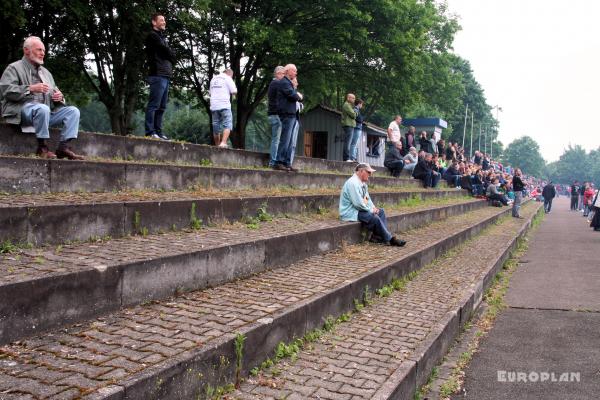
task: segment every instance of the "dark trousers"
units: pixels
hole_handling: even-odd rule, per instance
[[[358,220],[364,224],[367,230],[371,231],[375,235],[382,239],[383,241],[388,242],[390,241],[392,237],[391,233],[387,230],[386,218],[385,214],[384,209],[380,208],[378,214],[373,214],[372,212],[360,211],[358,213]]]
[[[432,170],[424,174],[420,174],[419,176],[414,176],[415,178],[423,181],[424,187],[436,187],[438,183],[440,178],[440,174],[434,174]]]
[[[293,135],[293,130],[296,119],[295,115],[280,115],[281,124],[282,124],[280,140],[277,152],[277,156],[276,163],[289,167],[291,166],[291,150]]]
[[[343,126],[344,135],[343,152],[343,161],[351,160],[352,158],[352,150],[351,148],[352,140],[354,133],[354,127],[348,126]]]
[[[578,195],[574,195],[576,196],[571,196],[571,200],[570,207],[571,210],[577,210],[578,208]]]
[[[390,170],[391,175],[395,177],[399,177],[404,167],[404,161],[402,160],[397,160],[393,161],[384,161],[384,166]]]
[[[504,206],[508,205],[508,203],[507,199],[504,195],[498,194],[492,194],[488,196],[488,199],[492,200],[496,200],[500,201]]]
[[[546,213],[549,213],[551,211],[552,203],[553,198],[547,198],[549,199],[544,198],[544,209]]]
[[[162,132],[162,127],[163,115],[167,105],[168,100],[169,80],[168,78],[159,76],[148,76],[146,81],[149,85],[149,95],[145,118],[145,134],[148,136],[153,134]]]

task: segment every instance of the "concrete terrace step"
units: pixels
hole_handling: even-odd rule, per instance
[[[99,315],[119,308],[223,283],[271,268],[281,267],[313,255],[333,250],[345,243],[356,243],[363,239],[360,224],[343,222],[329,216],[299,215],[286,218],[279,218],[248,227],[242,224],[178,232],[52,247],[26,249],[0,256],[0,344],[47,329]],[[486,207],[486,202],[478,200],[449,199],[447,204],[434,206],[425,204],[400,211],[388,210],[388,225],[392,231],[403,231],[451,216]]]
[[[511,218],[479,235],[466,245],[426,267],[400,291],[394,291],[387,297],[375,297],[372,304],[355,313],[347,323],[339,323],[334,329],[300,351],[296,360],[284,359],[269,370],[263,370],[258,376],[249,378],[239,389],[227,395],[229,399],[251,400],[258,399],[413,399],[416,390],[427,381],[434,366],[441,360],[460,329],[480,302],[483,294],[516,244],[517,239],[525,233],[531,224],[530,220],[540,208],[539,204],[531,203],[524,207],[525,221]]]
[[[229,167],[264,167],[268,165],[269,154],[245,150],[229,149],[223,149],[211,146],[169,141],[169,142],[133,136],[123,136],[86,132],[80,132],[77,140],[72,142],[74,150],[89,157],[130,159],[137,160],[155,160],[167,162],[185,162],[193,164],[206,163],[213,165]],[[21,133],[19,129],[14,126],[0,123],[0,154],[11,155],[28,155],[34,153],[37,145],[34,135]],[[355,165],[346,162],[303,157],[296,157],[294,165],[301,169],[344,172],[351,173]],[[52,130],[50,148],[55,149],[59,134],[57,130]]]
[[[305,172],[293,173],[268,169],[230,168],[164,163],[113,161],[104,160],[100,161],[45,160],[31,157],[0,156],[0,192],[15,193],[74,192],[82,191],[89,192],[101,192],[148,189],[165,190],[183,190],[194,187],[239,188],[255,188],[279,186],[289,186],[299,188],[312,188],[328,186],[341,187],[350,174],[331,172]],[[381,176],[375,176],[369,180],[373,185],[407,186],[414,187],[420,186],[420,182],[411,178],[396,178]]]
[[[109,236],[115,238],[139,233],[143,228],[149,233],[189,228],[193,218],[202,220],[204,225],[225,221],[237,221],[244,217],[256,217],[257,210],[264,209],[269,213],[275,215],[306,212],[327,211],[337,206],[340,188],[331,188],[312,189],[309,195],[305,190],[280,188],[230,191],[202,190],[167,192],[149,192],[29,194],[0,194],[0,225],[4,227],[0,232],[0,242],[7,241],[14,243],[30,243],[35,245],[64,243],[70,241],[81,241]],[[422,200],[463,197],[466,192],[453,190],[427,190],[419,188],[391,188],[387,190],[382,189],[370,191],[376,204],[395,204],[402,200],[415,198]]]
[[[338,315],[353,308],[353,299],[360,298],[366,286],[375,288],[426,264],[439,255],[476,234],[509,211],[485,206],[480,209],[410,231],[408,245],[402,249],[364,243],[347,246],[338,252],[312,256],[286,268],[265,272],[247,279],[226,284],[216,288],[187,294],[169,300],[131,308],[100,319],[8,345],[0,348],[0,393],[23,398],[102,399],[201,399],[209,384],[213,387],[233,380],[237,366],[233,343],[237,333],[246,337],[241,364],[242,375],[266,358],[280,341],[289,341],[321,325],[327,315]],[[420,289],[420,307],[425,307],[434,287],[428,286]],[[438,274],[444,284],[452,284],[447,276]],[[496,246],[489,246],[489,250],[497,255]],[[447,307],[436,302],[437,307]]]

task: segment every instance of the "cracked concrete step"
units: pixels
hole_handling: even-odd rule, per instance
[[[194,187],[239,188],[258,188],[278,186],[289,186],[303,189],[334,186],[341,187],[351,174],[331,171],[303,171],[296,173],[269,169],[217,167],[168,163],[116,161],[105,160],[95,161],[44,160],[39,158],[26,157],[0,156],[0,192],[15,193],[76,192],[101,192],[148,189],[161,190],[183,190]],[[422,182],[409,178],[399,178],[385,177],[385,171],[369,180],[372,184],[381,185],[420,187]]]
[[[185,162],[194,164],[207,163],[214,165],[228,167],[264,167],[268,165],[269,157],[267,153],[233,149],[223,149],[212,146],[170,141],[169,142],[133,136],[124,136],[87,132],[80,132],[77,140],[71,143],[74,150],[89,157],[130,159],[139,160],[156,160],[166,162]],[[37,145],[34,135],[21,133],[17,127],[0,123],[0,154],[13,155],[29,155],[33,153]],[[294,165],[302,169],[343,172],[350,174],[353,170],[353,165],[346,162],[305,157],[296,157]],[[49,143],[51,149],[56,148],[59,132],[55,128],[51,132],[52,139]]]
[[[192,214],[206,225],[226,221],[236,221],[246,217],[255,217],[260,208],[273,215],[321,211],[326,211],[337,206],[340,188],[313,189],[310,194],[300,189],[272,190],[268,189],[242,190],[232,193],[202,190],[171,192],[72,193],[18,194],[0,194],[0,241],[9,241],[13,243],[30,243],[36,245],[64,243],[70,241],[81,241],[109,236],[116,238],[138,233],[143,228],[152,233],[190,228]],[[394,204],[404,199],[415,198],[423,200],[464,197],[467,192],[454,190],[427,190],[419,188],[396,188],[388,189],[382,188],[370,191],[376,204]]]
[[[400,248],[363,243],[346,246],[338,251],[320,255],[314,255],[287,267],[265,272],[211,289],[189,293],[170,299],[123,310],[108,316],[0,347],[0,392],[8,396],[30,396],[37,399],[55,398],[68,399],[184,399],[201,398],[210,384],[213,388],[232,381],[237,365],[233,343],[237,333],[245,335],[241,374],[246,374],[249,369],[263,361],[281,341],[287,342],[321,325],[325,317],[339,315],[353,308],[353,299],[360,297],[366,286],[374,288],[429,263],[432,259],[475,235],[510,211],[506,209],[484,207],[415,229],[407,235],[408,246]],[[420,291],[419,307],[426,307],[435,288],[430,286]],[[453,283],[446,275],[440,275],[442,282]],[[434,302],[439,308],[448,306]],[[497,252],[492,245],[490,251]]]
[[[386,297],[376,297],[372,304],[353,314],[348,322],[338,324],[335,328],[301,350],[295,360],[284,359],[243,383],[239,389],[229,394],[227,398],[244,400],[259,399],[413,399],[416,390],[427,381],[432,369],[442,358],[462,326],[482,299],[483,293],[515,247],[517,239],[525,234],[533,217],[540,208],[540,203],[529,203],[523,207],[524,220],[508,218],[490,228],[454,251],[439,258],[425,268],[402,289]]]
[[[341,222],[335,217],[312,214],[278,218],[248,226],[240,223],[202,229],[92,242],[20,250],[13,254],[0,254],[0,344],[47,329],[99,315],[122,307],[216,285],[268,269],[281,267],[313,255],[333,250],[346,243],[355,243],[363,239],[360,223]],[[485,201],[459,198],[442,205],[424,204],[395,211],[388,209],[388,225],[392,231],[403,231],[452,216],[487,207]]]

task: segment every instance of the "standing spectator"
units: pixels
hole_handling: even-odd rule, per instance
[[[170,140],[162,131],[162,124],[164,112],[167,105],[170,82],[173,72],[173,66],[175,62],[175,58],[174,53],[170,47],[164,34],[166,27],[165,17],[162,14],[156,13],[151,16],[152,29],[146,36],[145,46],[149,70],[146,80],[149,85],[149,95],[145,118],[145,136],[165,140]]]
[[[352,163],[352,150],[351,145],[354,134],[354,130],[356,126],[356,117],[357,115],[354,109],[355,95],[351,93],[347,93],[346,100],[342,107],[341,123],[344,134],[343,161],[344,160]]]
[[[570,187],[570,197],[571,195],[570,210],[572,211],[576,211],[578,206],[578,202],[579,192],[580,188],[579,183],[576,179]]]
[[[291,153],[290,148],[292,145],[294,122],[295,124],[297,109],[297,102],[303,99],[302,95],[296,91],[293,85],[292,80],[297,77],[297,70],[296,66],[292,64],[285,65],[285,75],[280,81],[277,99],[277,106],[282,126],[280,141],[278,148],[276,162],[273,168],[277,170],[297,172],[298,170],[292,167],[292,162],[290,158]]]
[[[395,177],[399,177],[404,167],[404,160],[402,154],[402,140],[397,142],[393,142],[393,145],[388,147],[385,155],[384,166],[389,169],[392,176]]]
[[[361,112],[364,103],[362,99],[357,99],[355,103],[354,110],[356,114],[355,122],[356,120],[356,125],[353,132],[353,136],[350,145],[351,149],[350,153],[352,161],[358,162],[358,142],[361,136],[364,118]]]
[[[587,183],[584,192],[584,201],[583,199],[584,207],[584,212],[583,216],[588,217],[591,210],[591,205],[593,200],[594,194],[594,190],[591,185],[591,183]]]
[[[549,213],[551,212],[552,202],[553,199],[556,195],[556,190],[551,180],[547,185],[543,187],[542,195],[544,199],[544,207],[545,213]]]
[[[289,160],[290,158],[290,164],[293,165],[293,161],[294,159],[297,142],[298,135],[300,124],[300,114],[304,107],[301,101],[296,101],[296,114],[294,123],[292,131],[292,137],[291,142]],[[296,77],[292,81],[293,86],[297,91],[298,85],[298,81]]]
[[[445,151],[446,147],[444,139],[440,139],[437,143],[437,152],[439,156],[439,157],[444,158],[445,156]]]
[[[409,127],[405,135],[406,142],[405,145],[405,149],[409,149],[416,146],[415,141],[416,128],[413,126],[409,126]]]
[[[400,115],[396,115],[393,121],[389,125],[387,131],[387,143],[388,147],[391,147],[393,143],[401,140],[401,135],[400,126],[402,122],[402,118]]]
[[[579,187],[578,206],[578,210],[582,212],[584,211],[584,193],[588,182],[583,182],[583,184]]]
[[[595,195],[591,204],[593,215],[590,225],[594,230],[595,231],[600,231],[600,201],[598,198],[600,193],[600,189]]]
[[[360,221],[372,234],[370,241],[381,243],[386,243],[393,246],[404,246],[406,242],[397,238],[390,233],[386,224],[386,218],[384,210],[376,207],[373,203],[368,192],[367,183],[370,176],[375,170],[371,168],[369,164],[365,163],[356,165],[355,174],[346,181],[341,192],[339,202],[339,211],[341,220],[346,221]]]
[[[512,186],[514,194],[514,201],[512,207],[512,216],[516,218],[524,218],[520,214],[520,209],[522,202],[523,192],[524,188],[524,184],[521,178],[522,177],[522,173],[520,169],[516,167],[512,182]]]
[[[417,156],[417,151],[415,147],[410,147],[408,152],[404,157],[404,169],[410,172],[411,176],[414,169],[417,164],[418,154]]]
[[[479,151],[475,151],[473,159],[473,163],[477,165],[481,165],[482,163],[482,153]]]
[[[269,167],[273,167],[276,163],[277,151],[279,144],[282,126],[278,113],[277,102],[278,84],[279,84],[284,75],[284,66],[277,66],[274,71],[274,78],[270,83],[268,89],[268,118],[271,128],[271,139],[270,156]]]
[[[231,107],[231,96],[237,94],[237,88],[233,79],[233,70],[227,69],[220,74],[215,76],[211,79],[209,91],[210,95],[210,107],[212,118],[212,125],[214,144],[222,148],[228,148],[228,139],[233,126],[233,117]]]
[[[447,146],[445,155],[447,163],[448,162],[452,162],[450,161],[456,160],[456,156],[455,143],[454,143],[451,141],[449,141],[449,145]]]
[[[434,189],[437,185],[440,178],[440,174],[434,170],[431,153],[425,153],[424,157],[418,161],[414,169],[413,173],[413,177],[423,181],[423,186],[426,188],[430,187]]]
[[[23,132],[35,132],[38,144],[36,154],[43,159],[66,158],[72,160],[81,160],[85,158],[73,152],[67,143],[77,138],[80,114],[78,108],[71,106],[66,106],[63,94],[55,84],[52,74],[43,66],[45,55],[45,47],[40,38],[32,36],[25,39],[23,46],[24,55],[22,59],[12,63],[5,69],[0,80],[0,92],[2,116],[6,123],[20,125]],[[50,138],[49,127],[64,125],[61,131],[60,141],[55,154],[47,148],[46,140]]]

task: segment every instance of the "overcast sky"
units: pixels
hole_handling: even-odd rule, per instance
[[[520,136],[528,135],[534,138],[540,145],[542,155],[548,162],[557,160],[569,143],[582,145],[588,151],[600,147],[600,135],[597,130],[600,119],[600,22],[600,0],[447,0],[449,12],[458,16],[462,30],[457,34],[454,45],[455,52],[470,61],[476,78],[484,89],[489,105],[501,105],[499,139],[506,145]]]

